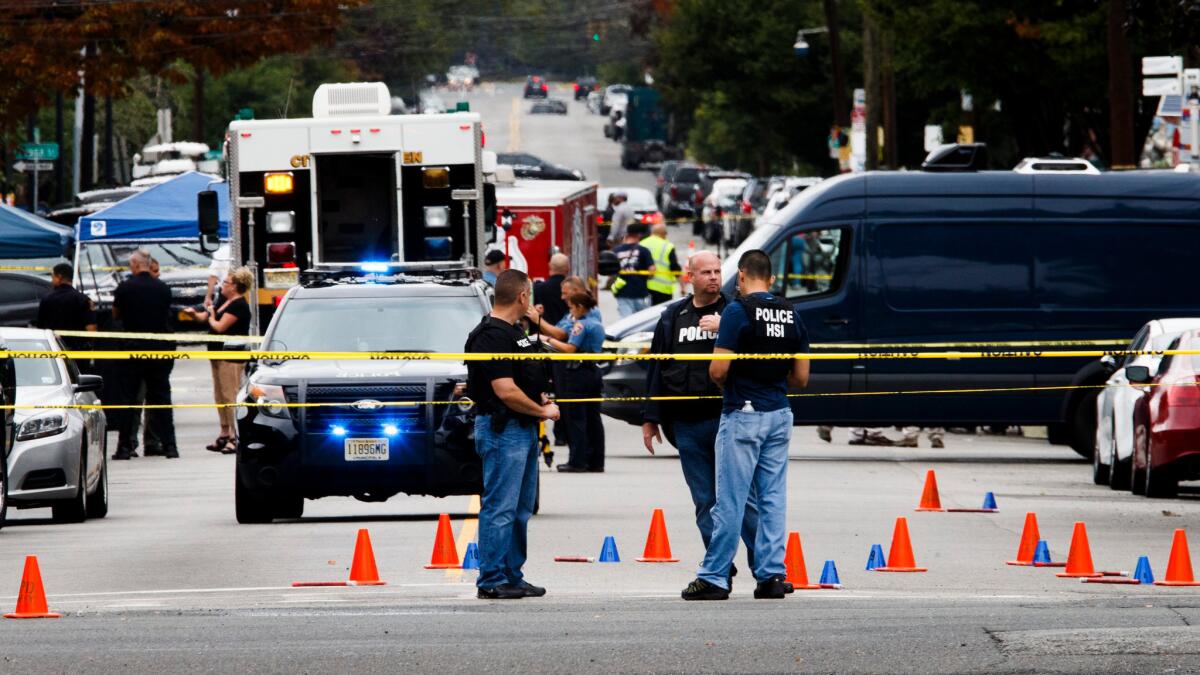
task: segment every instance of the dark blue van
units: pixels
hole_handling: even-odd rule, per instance
[[[1200,176],[1161,171],[1137,171],[1095,175],[891,172],[841,176],[808,189],[767,223],[761,223],[723,266],[726,290],[733,293],[740,250],[763,248],[775,262],[775,293],[790,300],[803,317],[814,343],[897,343],[1101,339],[1128,339],[1148,319],[1200,313],[1196,256],[1200,251]],[[1004,424],[1049,425],[1052,441],[1067,443],[1088,457],[1094,444],[1095,391],[807,397],[792,399],[796,423],[879,426],[902,424],[950,426]],[[813,361],[809,393],[1005,388],[1102,383],[1109,374],[1092,358],[997,359]],[[638,396],[644,393],[644,368],[634,361],[616,364],[605,376],[606,396]],[[626,318],[608,329],[612,341],[648,341],[662,306]],[[612,403],[604,408],[612,416],[640,425],[640,404]]]

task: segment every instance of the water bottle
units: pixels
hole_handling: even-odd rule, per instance
[[[746,400],[741,410],[743,412],[754,412],[754,408],[751,401]]]

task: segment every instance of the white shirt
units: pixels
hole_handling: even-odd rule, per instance
[[[211,263],[209,269],[209,276],[222,280],[228,275],[231,265],[231,253],[229,244],[222,244],[213,254]]]

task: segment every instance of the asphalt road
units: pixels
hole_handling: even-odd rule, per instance
[[[1010,567],[1026,511],[1036,512],[1055,559],[1064,559],[1074,521],[1087,521],[1095,563],[1102,569],[1128,570],[1146,554],[1161,578],[1174,529],[1196,521],[1200,508],[1194,492],[1175,500],[1151,500],[1090,485],[1090,467],[1068,449],[1021,437],[949,435],[944,450],[851,447],[841,429],[827,445],[809,427],[794,430],[789,471],[789,527],[802,533],[809,575],[816,576],[825,560],[835,560],[844,589],[800,592],[782,601],[755,601],[747,576],[739,576],[730,602],[684,603],[677,595],[693,576],[702,551],[676,456],[669,448],[649,457],[636,428],[609,420],[607,473],[568,475],[542,469],[542,512],[532,522],[528,578],[549,588],[547,597],[506,603],[475,601],[472,573],[423,570],[430,557],[438,512],[451,513],[460,550],[476,533],[473,499],[399,497],[378,505],[337,498],[309,502],[302,520],[241,527],[233,519],[233,460],[201,449],[216,433],[214,412],[185,410],[176,415],[182,458],[111,462],[111,514],[104,520],[71,525],[51,524],[48,509],[13,513],[0,535],[0,608],[13,607],[25,554],[38,555],[51,609],[66,615],[59,620],[0,621],[0,672],[469,672],[826,671],[875,672],[1107,672],[1200,670],[1200,589],[1087,585],[1053,576],[1054,570]],[[507,144],[517,123],[522,148],[581,169],[600,181],[650,186],[652,175],[617,169],[616,147],[600,134],[600,120],[573,103],[566,119],[513,115],[516,84],[472,95],[472,108],[484,113],[490,145]],[[925,574],[889,575],[863,570],[872,543],[889,547],[895,517],[907,516],[917,563],[930,569]],[[345,579],[358,528],[369,528],[384,587],[291,589],[292,581]],[[927,469],[936,469],[945,507],[977,507],[986,491],[995,492],[1000,513],[914,513]],[[663,508],[677,564],[637,564],[653,508]],[[211,401],[208,365],[181,361],[173,378],[177,402]],[[615,536],[623,563],[555,564],[558,555],[596,556],[605,535]]]

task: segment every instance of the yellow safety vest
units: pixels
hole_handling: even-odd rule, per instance
[[[670,269],[670,255],[675,249],[674,245],[665,238],[652,235],[640,241],[641,246],[646,247],[650,252],[656,268],[655,274],[647,280],[647,286],[650,291],[671,295],[674,289],[675,275]]]

